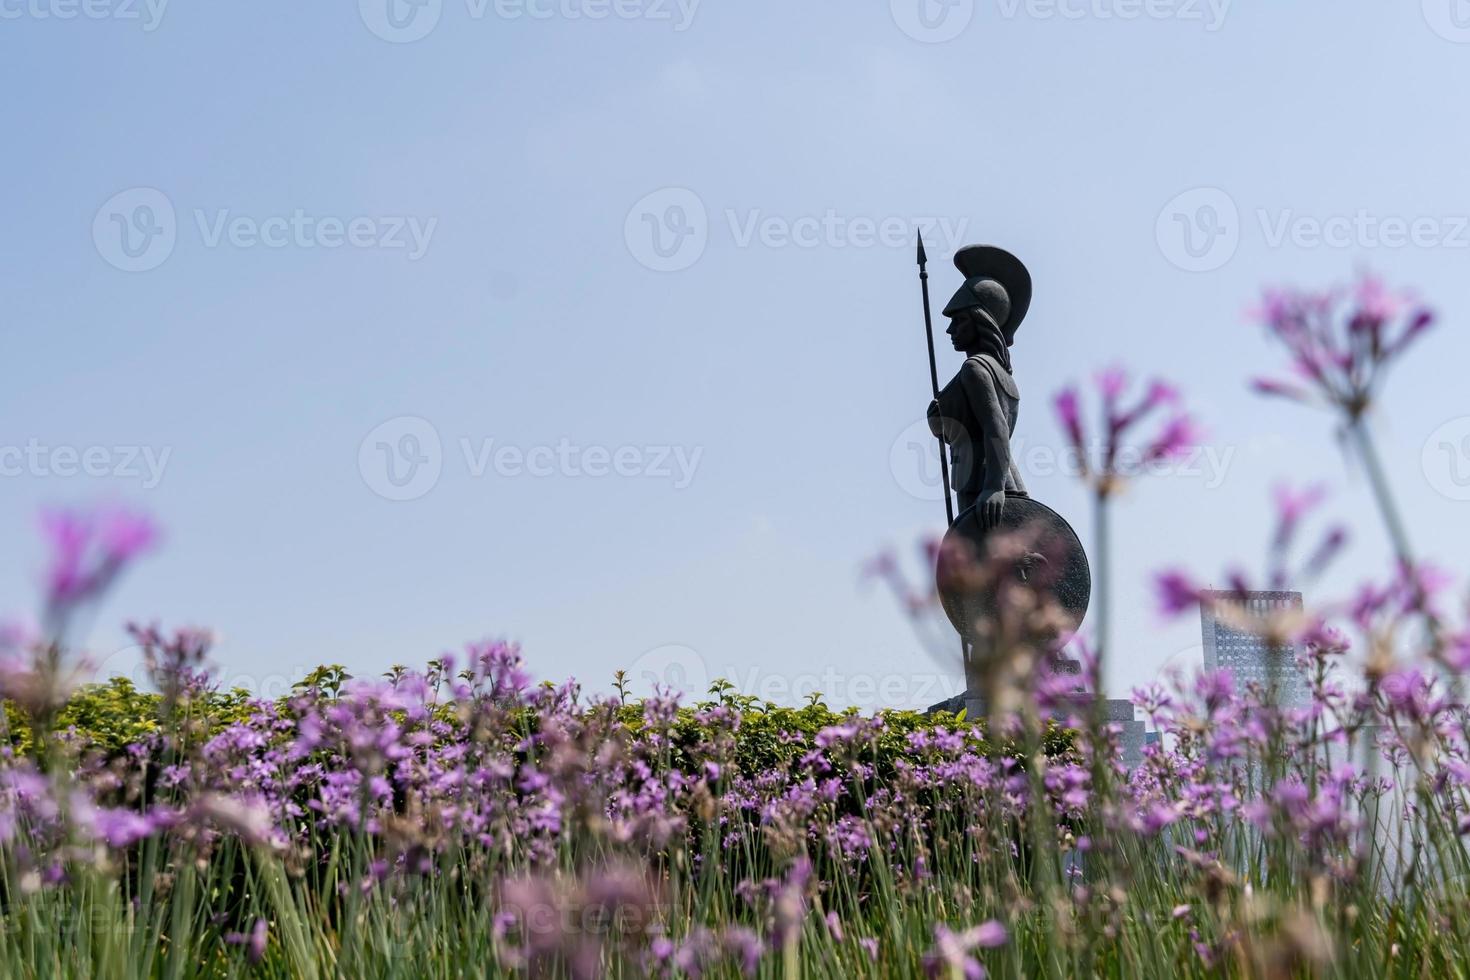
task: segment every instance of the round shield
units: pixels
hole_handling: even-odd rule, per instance
[[[1008,491],[1000,526],[985,530],[974,506],[961,513],[943,538],[936,572],[939,598],[951,622],[963,637],[974,640],[975,624],[992,613],[998,573],[1008,575],[1054,597],[1073,631],[1080,627],[1090,602],[1091,576],[1088,560],[1079,538],[1067,521],[1046,505],[1026,495]]]

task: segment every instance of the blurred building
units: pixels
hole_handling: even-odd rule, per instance
[[[1146,722],[1136,718],[1136,711],[1131,699],[1107,699],[1106,704],[1108,722],[1120,729],[1119,745],[1124,766],[1130,770],[1141,764],[1143,747],[1148,735]]]
[[[1202,597],[1203,664],[1207,671],[1228,670],[1232,675],[1236,694],[1240,694],[1252,683],[1259,684],[1263,690],[1274,693],[1274,702],[1281,707],[1304,707],[1311,702],[1306,678],[1296,664],[1296,650],[1291,646],[1273,649],[1264,637],[1267,620],[1280,612],[1300,612],[1303,608],[1302,593],[1290,591],[1206,591]]]

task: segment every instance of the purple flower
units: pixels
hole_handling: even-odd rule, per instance
[[[957,933],[942,923],[935,926],[935,944],[933,950],[924,957],[924,965],[931,976],[939,976],[942,972],[957,973],[969,980],[983,980],[987,975],[985,968],[972,954],[973,949],[1003,945],[1006,941],[1006,931],[1000,923],[991,920],[982,925]]]
[[[1077,454],[1083,476],[1092,484],[1095,492],[1105,496],[1115,492],[1121,480],[1133,474],[1124,470],[1170,458],[1198,442],[1200,434],[1191,418],[1182,410],[1177,389],[1161,380],[1152,381],[1131,407],[1124,407],[1124,397],[1129,385],[1128,375],[1119,367],[1100,373],[1096,379],[1102,402],[1104,439],[1100,459],[1092,460],[1082,419],[1079,391],[1073,386],[1066,386],[1053,397],[1053,405],[1059,422],[1073,451]],[[1159,409],[1167,406],[1170,410],[1159,430],[1135,449],[1125,446],[1125,440],[1140,423]]]
[[[46,576],[46,620],[54,636],[62,632],[70,613],[76,606],[96,598],[110,585],[129,563],[152,547],[158,539],[157,527],[146,516],[120,508],[110,507],[87,512],[74,510],[48,510],[41,513],[40,528],[51,549]]]
[[[152,835],[158,828],[153,820],[132,810],[121,808],[99,808],[90,814],[93,834],[113,848],[126,848],[139,841]]]
[[[757,972],[761,960],[765,952],[764,946],[759,937],[749,928],[741,926],[733,926],[726,929],[721,940],[727,954],[737,962],[743,974],[751,977]]]
[[[1335,289],[1320,293],[1295,290],[1268,290],[1253,315],[1288,350],[1294,380],[1258,379],[1253,386],[1258,392],[1310,402],[1316,401],[1341,409],[1351,421],[1359,418],[1371,403],[1389,364],[1432,324],[1435,316],[1407,295],[1391,292],[1375,277],[1364,274],[1351,289]]]
[[[1168,420],[1163,429],[1147,447],[1144,451],[1143,458],[1147,462],[1171,459],[1184,454],[1190,449],[1200,444],[1203,439],[1204,434],[1188,416],[1179,415]]]
[[[268,929],[267,919],[257,918],[249,934],[244,934],[237,932],[227,933],[224,938],[227,943],[244,946],[246,951],[247,959],[252,965],[259,964],[264,958],[267,949]]]
[[[1099,372],[1096,376],[1096,383],[1106,403],[1110,405],[1116,405],[1117,400],[1121,397],[1128,383],[1128,377],[1126,371],[1119,366],[1113,366]]]
[[[991,919],[977,926],[974,931],[974,944],[981,948],[994,948],[1005,945],[1008,940],[1008,933],[1004,925],[997,920]]]
[[[1184,572],[1177,570],[1167,570],[1154,575],[1155,591],[1159,607],[1164,615],[1171,617],[1187,612],[1199,606],[1201,589]]]
[[[1296,491],[1288,484],[1282,483],[1274,487],[1273,494],[1277,510],[1278,532],[1278,539],[1287,539],[1303,517],[1318,506],[1326,498],[1327,490],[1323,484],[1316,484]]]
[[[1087,458],[1080,418],[1079,397],[1076,388],[1068,386],[1054,395],[1054,409],[1073,449],[1085,466]]]

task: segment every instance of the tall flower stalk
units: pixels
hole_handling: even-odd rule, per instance
[[[1098,665],[1098,694],[1101,699],[1111,645],[1110,542],[1110,505],[1130,480],[1144,472],[1147,467],[1175,457],[1197,444],[1200,434],[1191,416],[1183,409],[1177,389],[1162,380],[1152,380],[1136,398],[1128,399],[1129,377],[1122,368],[1113,368],[1100,373],[1095,380],[1101,408],[1100,434],[1095,437],[1086,422],[1081,391],[1076,385],[1065,387],[1054,396],[1053,405],[1060,425],[1091,494],[1094,542],[1094,647]],[[1157,421],[1152,435],[1138,442],[1137,430]]]
[[[1063,388],[1052,399],[1058,420],[1091,493],[1093,520],[1094,639],[1091,671],[1093,677],[1088,744],[1091,761],[1091,780],[1094,802],[1093,825],[1099,838],[1089,858],[1093,872],[1104,879],[1110,875],[1117,855],[1101,838],[1105,827],[1116,818],[1108,811],[1112,780],[1107,713],[1106,675],[1111,649],[1111,504],[1131,480],[1147,467],[1175,457],[1196,443],[1199,434],[1193,419],[1184,411],[1177,388],[1161,380],[1153,380],[1131,398],[1129,377],[1123,369],[1115,367],[1097,374],[1095,384],[1101,409],[1100,435],[1094,438],[1085,419],[1082,394],[1076,385]],[[1093,970],[1098,931],[1104,927],[1095,901],[1087,909],[1087,971]],[[1139,441],[1138,431],[1150,427],[1154,434]]]
[[[1258,393],[1325,407],[1337,417],[1340,438],[1355,452],[1367,476],[1371,491],[1415,610],[1422,619],[1431,645],[1431,655],[1438,653],[1440,625],[1430,603],[1419,566],[1368,423],[1391,366],[1434,324],[1434,313],[1409,294],[1392,291],[1377,277],[1363,272],[1351,287],[1315,292],[1293,289],[1267,290],[1253,315],[1290,354],[1287,378],[1259,377],[1252,382]],[[1366,672],[1369,699],[1378,697],[1378,683],[1386,674],[1392,646],[1383,646],[1380,661]],[[1363,746],[1369,781],[1376,784],[1379,758],[1370,738]],[[1370,853],[1380,815],[1375,794],[1365,835],[1365,853]]]
[[[1337,416],[1340,435],[1361,461],[1392,547],[1401,566],[1411,572],[1416,566],[1413,550],[1368,423],[1390,368],[1434,324],[1434,313],[1408,293],[1394,292],[1374,275],[1362,274],[1353,286],[1316,292],[1288,289],[1267,290],[1253,315],[1291,356],[1286,378],[1260,377],[1251,382],[1258,393],[1324,407]]]

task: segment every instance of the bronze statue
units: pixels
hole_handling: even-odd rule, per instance
[[[947,331],[956,350],[967,354],[963,367],[927,408],[930,430],[950,447],[952,476],[960,513],[978,504],[982,527],[990,530],[1002,521],[1007,491],[1025,495],[1024,483],[1010,456],[1009,443],[1017,418],[1021,394],[1012,375],[1009,349],[1031,302],[1031,279],[1025,267],[1010,252],[991,246],[968,246],[955,255],[955,264],[968,277],[942,312],[951,321]]]
[[[920,241],[919,254],[935,396],[928,408],[929,426],[940,442],[948,514],[950,473],[960,509],[945,535],[936,572],[938,590],[944,609],[964,641],[968,708],[971,716],[998,708],[994,693],[1002,687],[1016,691],[1019,675],[1029,673],[1054,639],[1079,627],[1090,599],[1090,569],[1079,539],[1061,515],[1029,497],[1008,445],[1019,415],[1020,393],[1013,374],[1010,350],[1031,303],[1032,281],[1026,267],[1007,250],[979,244],[962,248],[953,258],[965,281],[943,309],[954,348],[967,356],[957,375],[939,391],[928,307],[926,258]]]

